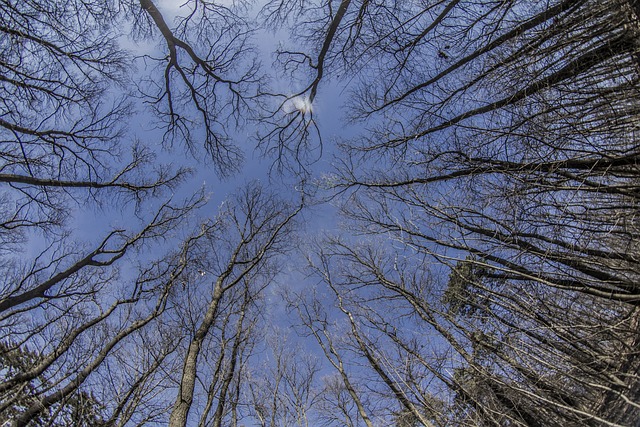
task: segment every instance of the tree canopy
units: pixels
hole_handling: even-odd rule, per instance
[[[640,416],[640,143],[640,2],[633,0],[427,0],[408,2],[389,0],[107,0],[0,1],[0,422],[13,426],[191,426],[635,426]],[[329,118],[327,97],[341,97],[341,124]],[[318,211],[331,216],[322,230]]]

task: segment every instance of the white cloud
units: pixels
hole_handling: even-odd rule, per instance
[[[300,111],[298,112],[305,113],[312,112],[313,108],[312,104],[308,97],[304,96],[297,96],[287,100],[283,106],[284,113],[291,113],[295,111]]]

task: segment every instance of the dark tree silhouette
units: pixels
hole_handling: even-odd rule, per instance
[[[638,290],[638,145],[636,140],[638,111],[638,4],[630,1],[597,2],[568,0],[548,2],[513,1],[497,2],[436,1],[399,5],[395,2],[321,2],[324,8],[307,11],[317,24],[337,15],[338,5],[349,8],[341,21],[331,50],[357,82],[350,101],[352,117],[368,127],[361,137],[343,140],[337,174],[326,183],[343,196],[342,210],[355,237],[330,241],[313,260],[314,271],[335,297],[335,304],[350,327],[349,338],[354,365],[365,366],[377,382],[366,381],[369,395],[390,403],[372,403],[365,409],[390,422],[390,408],[428,425],[632,425],[638,414],[636,349]],[[361,375],[354,366],[350,376]]]

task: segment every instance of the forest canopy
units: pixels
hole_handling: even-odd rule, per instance
[[[389,0],[4,0],[0,4],[0,424],[10,426],[489,426],[636,426],[640,416],[640,143],[640,2],[636,0],[427,0],[406,2]]]

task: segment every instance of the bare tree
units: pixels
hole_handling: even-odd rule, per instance
[[[366,378],[366,396],[351,399],[352,406],[364,400],[368,411],[381,407],[388,411],[375,414],[391,423],[411,422],[425,426],[442,425],[631,425],[637,416],[637,356],[632,346],[637,339],[637,314],[635,308],[614,302],[563,291],[551,292],[541,285],[515,289],[509,282],[467,260],[454,268],[447,286],[440,285],[434,271],[438,264],[425,262],[425,258],[414,255],[413,259],[399,259],[397,251],[390,251],[378,242],[372,245],[332,241],[325,245],[314,261],[314,270],[335,297],[335,305],[342,313],[350,331],[348,335],[349,361],[363,371],[356,376],[352,374],[349,382],[358,386],[358,377]]]
[[[172,293],[187,273],[188,252],[194,237],[187,240],[179,251],[167,253],[157,260],[149,259],[138,268],[137,275],[121,277],[117,269],[118,261],[143,254],[139,246],[152,246],[153,242],[185,222],[192,211],[202,202],[194,198],[181,207],[165,203],[150,223],[138,233],[129,235],[123,230],[111,232],[95,250],[80,258],[63,246],[58,249],[58,258],[44,252],[37,261],[21,271],[14,267],[12,276],[7,276],[9,287],[5,287],[2,301],[3,355],[9,358],[28,352],[31,356],[18,372],[5,372],[0,388],[2,397],[0,412],[15,412],[11,425],[22,426],[43,415],[60,423],[66,414],[54,408],[63,408],[71,401],[85,395],[101,395],[100,405],[110,397],[114,406],[105,408],[95,415],[100,418],[118,418],[144,383],[158,366],[155,362],[167,356],[160,350],[146,366],[150,368],[131,383],[126,391],[105,389],[96,379],[125,362],[120,350],[129,351],[135,340],[144,340],[144,331],[154,325],[165,312]],[[167,341],[165,349],[172,352],[176,346]],[[25,399],[29,403],[19,412],[16,408],[24,405]]]
[[[238,170],[243,152],[230,138],[234,126],[245,122],[249,119],[258,97],[263,94],[260,83],[263,79],[258,73],[258,65],[249,39],[254,31],[240,12],[249,5],[244,1],[235,1],[228,5],[213,1],[191,0],[183,3],[176,17],[164,15],[153,0],[140,0],[138,6],[133,6],[134,30],[144,37],[159,35],[163,41],[162,56],[144,55],[145,63],[157,64],[159,76],[150,76],[141,87],[145,94],[145,102],[157,115],[161,128],[165,129],[164,139],[169,145],[177,142],[197,151],[200,135],[196,130],[202,131],[205,147],[218,171],[224,175]]]
[[[166,142],[182,142],[197,152],[192,135],[198,122],[203,125],[203,144],[221,173],[237,169],[240,149],[228,140],[229,125],[245,120],[251,97],[258,94],[255,62],[250,59],[247,37],[251,32],[235,8],[200,1],[184,6],[189,13],[173,21],[165,19],[152,1],[127,1],[9,2],[0,5],[0,138],[0,240],[1,244],[0,319],[3,364],[0,388],[0,418],[17,426],[43,422],[71,424],[70,411],[93,410],[83,421],[112,425],[141,424],[163,420],[168,408],[165,393],[172,385],[166,374],[174,371],[183,340],[174,315],[181,303],[180,291],[197,278],[195,247],[217,227],[209,224],[191,233],[194,213],[207,201],[201,192],[181,203],[168,196],[188,175],[188,169],[159,164],[156,149],[145,148],[128,126],[135,112],[135,100],[142,92],[164,127]],[[74,230],[78,213],[99,211],[105,207],[131,213],[127,226],[94,225],[95,234],[87,238]],[[134,42],[158,34],[165,43],[167,57],[155,60],[151,54],[136,59],[123,45],[123,28],[129,27]],[[165,67],[158,86],[147,69],[134,72],[133,64],[144,65],[143,60],[156,62]],[[256,242],[248,240],[243,251]],[[244,252],[235,255],[244,262]]]
[[[447,410],[463,425],[629,425],[638,414],[633,344],[637,336],[634,317],[637,303],[637,142],[637,6],[631,2],[483,2],[447,1],[409,6],[399,22],[382,6],[360,36],[385,30],[384,37],[372,38],[350,64],[361,64],[364,72],[382,76],[377,82],[365,81],[353,92],[353,116],[367,120],[368,129],[362,138],[344,141],[340,169],[329,185],[344,192],[343,211],[353,232],[376,240],[373,248],[357,239],[332,242],[327,250],[348,265],[321,268],[324,284],[336,295],[336,304],[350,324],[355,355],[375,373],[383,389],[424,425],[455,422],[452,418],[423,419],[429,389],[422,383],[413,389],[396,377],[412,359],[454,404]],[[415,348],[413,338],[400,335],[409,320],[437,335],[443,350]],[[445,291],[465,282],[464,303],[443,299]],[[620,353],[623,363],[598,364]],[[456,275],[466,277],[471,270],[474,280],[455,280]],[[391,345],[398,354],[384,352]],[[614,413],[601,406],[605,400]]]
[[[444,405],[435,392],[436,386],[443,388],[447,383],[446,376],[443,370],[450,366],[447,356],[439,356],[440,348],[444,348],[437,339],[450,338],[447,327],[431,309],[420,305],[422,296],[414,295],[408,279],[393,282],[380,271],[382,251],[361,244],[355,248],[335,240],[323,242],[309,260],[313,277],[318,277],[331,293],[337,312],[336,323],[340,317],[348,330],[341,333],[350,364],[357,367],[349,380],[353,387],[364,387],[364,396],[352,402],[373,414],[370,422],[401,425],[413,423],[427,426],[444,425],[444,419],[441,415]],[[402,332],[403,328],[409,330],[406,334]]]
[[[321,158],[322,154],[322,134],[314,116],[314,104],[321,86],[334,79],[345,69],[341,56],[349,55],[352,46],[358,38],[358,34],[346,34],[352,25],[359,26],[367,7],[364,3],[359,12],[351,0],[338,1],[300,2],[285,0],[273,0],[266,3],[260,13],[266,27],[277,29],[288,25],[291,30],[291,36],[295,43],[293,47],[281,46],[276,53],[278,62],[286,73],[309,83],[303,83],[302,88],[291,93],[277,94],[275,108],[261,120],[268,125],[259,130],[260,140],[267,153],[275,153],[279,169],[295,167],[295,171],[305,172],[309,164]]]
[[[205,230],[207,238],[202,241],[201,272],[212,282],[202,312],[197,314],[195,318],[179,381],[178,394],[173,407],[169,421],[170,426],[183,426],[187,424],[189,412],[193,404],[194,394],[198,373],[198,364],[203,346],[216,323],[224,320],[227,315],[222,307],[228,295],[248,281],[254,289],[250,292],[258,294],[266,284],[274,273],[270,261],[277,255],[287,250],[286,238],[290,233],[294,218],[301,208],[290,208],[285,204],[265,192],[257,185],[253,185],[241,193],[236,201],[231,201],[217,222]],[[242,321],[237,324],[242,327]]]
[[[282,45],[276,56],[286,75],[305,83],[290,93],[272,93],[264,84],[251,40],[257,26],[245,16],[251,2],[190,0],[173,10],[153,0],[39,2],[11,0],[0,3],[0,421],[15,425],[140,425],[167,422],[172,426],[237,425],[246,419],[264,425],[531,426],[633,425],[640,412],[638,341],[638,111],[640,7],[635,0],[487,0],[440,0],[413,2],[378,0],[273,0],[265,3],[258,18],[268,28],[290,27],[296,46]],[[336,173],[326,181],[345,219],[344,236],[317,245],[307,260],[317,290],[288,295],[302,331],[324,357],[330,374],[278,341],[263,342],[265,291],[278,274],[281,256],[294,248],[291,241],[300,210],[252,182],[213,219],[195,220],[206,200],[200,192],[181,203],[172,193],[189,175],[188,168],[157,164],[161,147],[146,147],[128,126],[138,107],[151,112],[165,146],[184,145],[197,160],[202,146],[218,174],[228,175],[239,169],[244,148],[234,138],[239,126],[258,122],[259,144],[276,158],[275,168],[308,178],[309,165],[321,155],[323,140],[313,107],[324,87],[341,80],[350,96],[349,118],[363,126],[359,137],[341,140]],[[107,207],[131,213],[134,224],[118,227],[101,226],[87,239],[74,230],[74,215]],[[158,43],[127,50],[123,37],[134,43]],[[267,347],[272,364],[256,359]]]
[[[0,6],[2,41],[0,47],[0,186],[2,190],[2,207],[0,211],[0,239],[5,249],[20,247],[14,245],[24,243],[30,231],[41,230],[51,233],[60,233],[73,206],[87,199],[92,201],[120,199],[123,203],[131,200],[138,202],[174,187],[185,177],[186,169],[176,170],[154,163],[154,153],[136,141],[124,139],[127,118],[131,113],[131,103],[119,96],[110,88],[125,84],[130,55],[117,44],[119,22],[117,6],[110,2],[72,2],[42,5],[37,2],[9,2]]]
[[[321,365],[318,358],[302,349],[299,345],[288,342],[288,338],[283,331],[271,327],[264,344],[266,357],[252,369],[246,386],[250,410],[249,414],[262,426],[295,426],[306,427],[312,424],[315,419],[313,414],[321,392],[316,387],[317,378]]]
[[[292,294],[288,297],[289,303],[297,314],[302,328],[301,334],[315,340],[320,347],[326,359],[335,372],[335,376],[325,380],[319,397],[320,419],[330,425],[343,424],[355,426],[361,423],[369,427],[375,425],[372,410],[367,404],[366,386],[359,383],[358,379],[350,369],[350,359],[348,355],[349,339],[340,339],[345,336],[343,331],[336,331],[334,323],[328,312],[324,301],[314,293]]]

